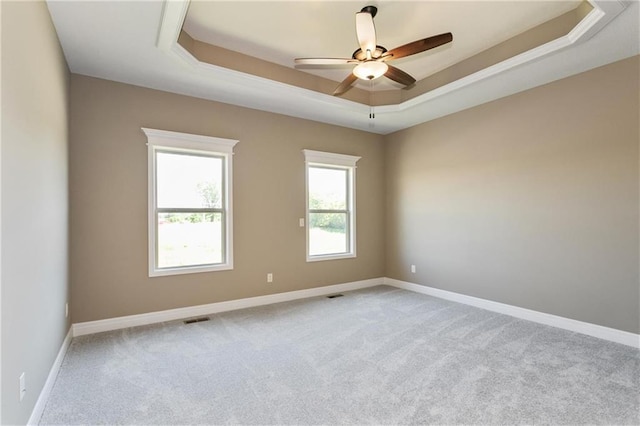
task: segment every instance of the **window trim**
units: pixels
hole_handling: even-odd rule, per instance
[[[303,151],[305,158],[305,208],[306,238],[306,261],[309,262],[353,258],[357,257],[356,248],[356,164],[362,157],[349,155],[317,151],[304,149]],[[309,201],[309,168],[314,166],[335,169],[347,170],[347,214],[348,218],[347,225],[348,232],[347,239],[349,249],[346,253],[310,255],[310,231],[309,220],[310,216]]]
[[[232,166],[233,148],[239,142],[235,140],[146,128],[141,128],[147,137],[148,155],[148,269],[149,277],[165,276],[216,271],[229,270],[233,269],[233,212],[232,187],[233,170]],[[162,268],[157,268],[157,235],[156,164],[156,152],[170,152],[210,156],[223,158],[223,198],[222,214],[224,222],[223,227],[224,242],[223,246],[224,262],[220,264],[211,264]]]

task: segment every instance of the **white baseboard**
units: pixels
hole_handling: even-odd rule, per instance
[[[27,425],[38,425],[38,424],[43,413],[50,394],[61,366],[70,344],[72,340],[72,329],[71,326],[63,342],[51,369],[30,416]]]
[[[308,289],[228,301],[148,313],[107,319],[73,324],[73,337],[77,336],[163,322],[176,320],[234,310],[283,302],[312,297],[327,295],[344,291],[348,291],[377,286],[383,284],[383,277],[365,280]]]
[[[355,290],[381,285],[387,285],[473,306],[522,319],[579,333],[622,344],[640,349],[640,335],[624,331],[541,312],[506,304],[390,278],[375,278],[366,280],[275,294],[168,310],[73,324],[72,329],[73,337],[78,336],[193,317],[301,299],[326,295],[339,292]]]
[[[640,348],[640,335],[620,330],[558,316],[515,306],[474,297],[390,278],[384,278],[383,283],[387,285],[428,295],[473,306],[522,319],[571,331],[630,346],[636,348]]]

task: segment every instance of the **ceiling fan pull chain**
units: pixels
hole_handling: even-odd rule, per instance
[[[374,84],[373,79],[370,79],[370,100],[369,104],[370,108],[369,118],[370,118],[368,125],[369,129],[374,129],[375,125],[375,120],[374,122],[375,117],[374,106],[374,95],[373,88]]]
[[[374,104],[374,95],[375,97],[374,90],[374,83],[373,79],[370,79],[370,111],[369,118],[371,119],[375,119]]]

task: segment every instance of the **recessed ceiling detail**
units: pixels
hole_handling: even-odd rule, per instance
[[[349,2],[192,2],[178,0],[138,2],[71,2],[49,1],[48,6],[71,72],[126,83],[383,134],[389,133],[625,58],[639,54],[639,2],[589,0],[589,4],[554,13],[533,25],[519,21],[512,32],[492,41],[489,46],[449,61],[435,61],[435,53],[424,52],[430,65],[413,71],[414,63],[407,59],[401,67],[416,77],[418,83],[410,90],[401,90],[396,86],[376,85],[375,93],[357,86],[340,99],[330,95],[337,82],[344,78],[344,70],[335,78],[292,68],[293,57],[325,55],[314,46],[314,32],[326,34],[326,28],[348,28],[347,38],[353,36],[353,14],[365,4]],[[296,16],[295,24],[304,29],[293,33],[290,28],[278,28],[273,31],[288,32],[292,45],[303,39],[308,49],[305,55],[290,52],[282,59],[288,66],[278,62],[279,49],[269,45],[269,40],[258,46],[242,40],[213,44],[193,32],[189,35],[183,28],[191,30],[185,22],[188,9],[190,14],[207,5],[213,7],[245,7],[245,12],[239,15],[250,26],[256,20],[283,22],[283,6]],[[407,4],[434,5],[440,2],[378,2],[377,31],[385,34],[384,44],[396,46],[425,36],[425,26],[429,35],[451,31],[459,38],[451,23],[424,22],[416,13],[404,21],[396,15],[395,8]],[[548,42],[534,36],[539,29],[564,16],[568,24]],[[384,29],[382,17],[410,29],[423,26],[419,35]],[[512,2],[493,2],[515,11],[533,2],[520,0]],[[487,2],[441,2],[461,8],[461,13],[469,13],[468,6]],[[304,4],[318,8],[317,13],[300,15],[295,12]],[[270,59],[261,58],[250,51],[240,51],[233,42],[257,51]],[[376,120],[368,119],[373,93]],[[485,27],[492,27],[497,18],[480,19]],[[339,8],[346,8],[344,25],[340,23]],[[438,58],[452,54],[453,48],[437,53]],[[342,52],[327,52],[326,56],[345,56]],[[388,39],[388,34],[397,35],[403,39]],[[268,12],[262,13],[255,7],[266,7]],[[492,60],[484,54],[493,49]]]
[[[341,86],[336,89],[336,83],[316,74],[303,73],[293,70],[290,63],[286,66],[259,59],[194,39],[183,30],[177,42],[201,62],[219,66],[237,71],[254,75],[322,93],[334,94],[338,91],[346,99],[372,106],[396,105],[424,94],[430,91],[463,78],[567,35],[594,9],[588,2],[583,2],[577,7],[553,19],[532,28],[433,74],[427,76],[411,85],[409,90],[402,90],[405,86],[398,84],[382,84],[389,90],[377,90],[374,97],[360,89],[344,92],[355,79],[346,80],[347,87]],[[432,56],[425,58],[428,62],[438,57],[439,53],[452,48],[448,42],[448,33],[435,38],[443,38],[442,45],[429,52]],[[304,64],[295,68],[308,71]],[[348,73],[350,69],[343,69],[341,73]],[[354,64],[347,64],[352,68]],[[399,62],[404,63],[402,58]]]
[[[350,57],[358,45],[355,24],[356,13],[372,2],[360,1],[293,1],[285,2],[263,1],[240,2],[198,1],[192,2],[186,14],[183,29],[196,40],[288,67],[293,67],[292,59],[314,56],[339,58]],[[420,80],[574,9],[581,4],[581,0],[542,1],[514,0],[508,1],[380,1],[372,3],[377,7],[375,29],[381,45],[392,48],[433,35],[451,32],[455,37],[455,42],[424,55],[408,57],[396,63],[406,72]],[[338,82],[344,79],[344,70],[316,69],[307,72]],[[375,85],[381,90],[389,90],[401,87],[390,82],[382,81]],[[365,82],[358,87],[368,89]]]

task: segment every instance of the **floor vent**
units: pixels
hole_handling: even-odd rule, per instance
[[[336,294],[334,295],[333,295],[325,296],[330,299],[341,297],[343,297],[343,294]]]
[[[200,322],[208,321],[211,319],[208,317],[201,317],[199,318],[189,319],[184,321],[185,324],[190,324]]]

